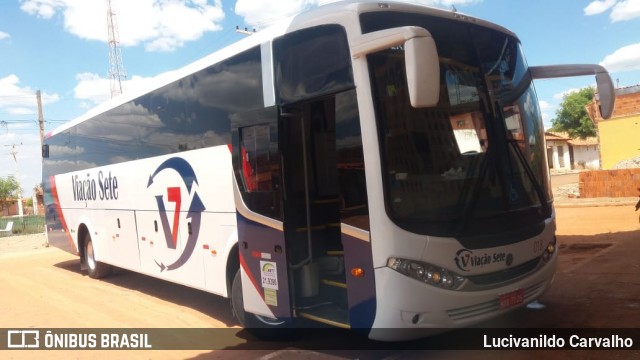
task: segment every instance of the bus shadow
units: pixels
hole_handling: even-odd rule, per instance
[[[82,275],[83,273],[80,269],[79,260],[77,259],[72,259],[74,260],[70,260],[54,264],[55,267],[71,272]]]
[[[637,287],[622,287],[618,281],[607,285],[607,276],[614,274],[621,279],[629,278],[637,267],[636,259],[640,256],[640,230],[590,235],[558,235],[558,267],[555,279],[550,288],[535,306],[521,308],[474,326],[470,330],[533,328],[541,331],[545,329],[613,327],[625,318],[638,319],[634,307],[617,306],[616,312],[611,312],[611,297],[622,303],[637,302]],[[267,341],[258,339],[246,330],[230,329],[220,329],[218,345],[211,351],[197,356],[192,359],[204,359],[233,360],[265,357],[272,358],[296,358],[304,356],[306,350],[332,358],[384,359],[402,354],[415,358],[429,355],[438,358],[448,358],[449,349],[442,349],[442,343],[463,344],[469,341],[469,332],[465,329],[455,330],[416,341],[387,343],[370,340],[363,335],[352,331],[337,329],[319,332],[302,328],[291,341]],[[191,308],[229,325],[238,325],[231,313],[228,300],[205,292],[151,277],[116,268],[113,275],[103,281],[134,291],[138,291],[173,303]],[[60,268],[76,273],[80,273],[77,259],[56,264]],[[592,314],[604,314],[597,318]]]
[[[114,267],[112,274],[97,281],[103,281],[132,291],[136,291],[174,304],[190,308],[219,321],[228,326],[233,326],[238,325],[231,312],[229,300],[211,293],[170,282],[116,267]],[[54,264],[55,267],[84,276],[88,277],[86,271],[80,271],[79,259],[75,259]]]

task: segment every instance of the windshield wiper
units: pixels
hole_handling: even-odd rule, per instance
[[[541,186],[537,180],[534,173],[521,149],[518,145],[516,140],[511,139],[507,139],[507,141],[511,146],[514,150],[524,169],[527,176],[528,177],[545,212],[545,216],[550,216],[551,212],[547,199]]]
[[[486,175],[487,174],[490,162],[494,161],[493,156],[493,146],[489,145],[486,149],[484,157],[481,162],[479,174],[477,178],[472,178],[465,180],[465,186],[459,198],[459,202],[464,206],[469,190],[472,185],[470,200],[464,208],[459,224],[457,227],[457,231],[453,232],[456,236],[460,236],[470,221],[472,217],[476,207]],[[472,183],[472,179],[477,180]]]

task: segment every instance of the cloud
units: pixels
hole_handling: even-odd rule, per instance
[[[555,108],[558,107],[552,105],[548,102],[543,100],[539,100],[539,106],[541,111],[541,115],[543,120],[545,130],[551,127],[551,119],[553,118],[551,114],[555,112]]]
[[[0,144],[15,145],[18,175],[18,179],[22,188],[24,197],[31,197],[33,187],[41,182],[41,167],[42,169],[41,156],[40,137],[37,131],[31,131],[28,135],[16,133],[21,132],[32,125],[22,125],[25,127],[11,126],[8,133],[0,131]],[[10,175],[15,175],[16,165],[12,156],[8,154],[8,150],[0,154],[0,160],[4,166],[0,166],[0,177],[6,177]]]
[[[278,0],[277,2],[272,0],[237,0],[235,7],[235,13],[244,18],[245,24],[256,27],[263,27],[271,24],[285,17],[293,15],[313,6],[318,6],[319,0]]]
[[[598,0],[592,2],[586,7],[584,9],[584,14],[587,16],[595,15],[600,14],[606,11],[612,7],[616,4],[616,0],[604,0],[600,1]]]
[[[206,32],[220,30],[224,15],[221,0],[213,0],[213,5],[205,0],[138,0],[134,1],[112,0],[112,9],[115,14],[120,44],[124,46],[131,46],[144,45],[148,51],[171,51],[183,46],[185,42],[197,40]],[[22,0],[21,9],[26,13],[46,19],[50,19],[56,15],[62,16],[65,30],[79,38],[107,42],[108,37],[107,28],[106,3],[102,0]]]
[[[540,100],[539,103],[540,110],[544,112],[544,111],[548,111],[551,107],[551,106],[548,101]]]
[[[92,73],[81,73],[76,75],[77,84],[74,89],[74,95],[76,99],[83,100],[88,100],[96,104],[104,102],[111,98],[110,89],[110,79],[100,77],[100,75]]]
[[[55,14],[58,9],[64,5],[63,1],[57,0],[21,0],[21,9],[26,12],[30,14],[35,15],[41,18],[50,19]]]
[[[16,145],[17,154],[16,155],[19,175],[18,179],[22,187],[24,196],[31,196],[33,186],[41,182],[41,174],[40,137],[35,123],[15,123],[9,122],[9,126],[0,126],[0,144]],[[37,106],[36,91],[28,86],[21,86],[19,76],[12,74],[0,79],[0,111],[5,114],[22,116],[37,114]],[[13,157],[6,154],[0,154],[0,163],[4,164],[0,168],[0,178],[15,174],[15,165]],[[53,103],[59,100],[59,95],[42,92],[41,96],[43,104]]]
[[[566,98],[565,97],[573,93],[580,91],[580,89],[578,88],[570,88],[572,89],[568,89],[560,93],[557,93],[553,95],[553,99],[562,101]]]
[[[11,36],[7,33],[0,31],[0,40],[7,39]]]
[[[588,6],[584,8],[584,14],[587,16],[595,15],[603,13],[610,9],[612,9],[610,16],[611,22],[628,21],[640,17],[640,0],[597,0],[591,2]]]
[[[292,16],[305,10],[311,8],[329,3],[339,2],[341,0],[280,0],[276,1],[270,0],[237,0],[234,11],[238,15],[244,18],[245,24],[250,26],[259,28],[267,26],[277,21],[287,17]],[[405,2],[430,6],[445,7],[450,7],[453,5],[469,5],[483,0],[399,0]]]
[[[625,21],[640,17],[640,0],[625,0],[617,3],[613,9],[610,15],[612,22]]]
[[[81,100],[85,100],[82,107],[89,108],[106,101],[111,98],[110,89],[110,80],[95,73],[81,73],[76,75],[76,79],[77,83],[74,89],[74,98]],[[137,92],[142,89],[146,89],[152,86],[156,88],[158,83],[163,83],[163,79],[171,77],[174,71],[168,71],[153,77],[146,77],[134,76],[130,79],[124,81],[122,85],[124,92],[128,93],[133,92]]]
[[[640,43],[633,44],[623,47],[606,56],[600,65],[605,67],[609,72],[619,72],[636,70],[640,70]]]
[[[20,107],[9,107],[11,108],[7,108],[6,112],[12,115],[30,115],[35,113],[34,109],[30,108]]]
[[[21,87],[19,77],[13,74],[0,79],[0,109],[8,113],[16,115],[35,114],[37,111],[37,106],[36,91],[29,87]],[[41,93],[42,103],[47,104],[55,102],[59,100],[59,94]]]

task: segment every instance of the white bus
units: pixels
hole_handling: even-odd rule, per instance
[[[552,283],[557,259],[553,202],[549,181],[543,125],[532,79],[595,74],[604,117],[611,115],[613,87],[608,73],[598,65],[528,67],[516,35],[499,26],[460,13],[400,3],[376,2],[339,2],[309,11],[255,34],[171,74],[145,92],[124,94],[48,134],[43,149],[49,242],[79,255],[81,267],[93,278],[105,277],[115,266],[231,298],[234,313],[244,327],[255,330],[294,327],[301,318],[343,328],[359,329],[373,339],[396,340],[420,337],[433,328],[465,327],[494,317],[538,299]]]

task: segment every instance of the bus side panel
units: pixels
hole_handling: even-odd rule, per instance
[[[203,224],[199,238],[199,243],[196,251],[201,253],[204,269],[206,290],[222,296],[228,297],[226,277],[227,263],[232,248],[237,241],[236,213],[212,213],[204,212],[202,220]]]
[[[368,240],[363,240],[342,232],[342,241],[344,249],[345,264],[348,293],[349,312],[350,324],[352,329],[369,329],[372,327],[376,311],[375,282],[371,244]],[[351,270],[357,268],[364,270],[364,277],[356,277],[349,273]]]
[[[290,292],[287,269],[287,262],[284,232],[246,218],[238,212],[238,226],[240,266],[247,278],[243,277],[242,284],[245,310],[255,314],[278,318],[282,320],[291,318]]]
[[[130,268],[133,266],[138,267],[140,263],[140,258],[136,228],[135,211],[111,210],[95,210],[87,212],[91,217],[95,232],[91,235],[95,243],[99,241],[102,243],[94,245],[104,249],[104,260],[113,265],[121,267]]]
[[[62,244],[67,243],[77,254],[77,232],[82,225],[86,225],[93,240],[97,260],[131,270],[226,296],[226,257],[236,240],[236,224],[231,171],[231,157],[227,146],[218,146],[89,169],[56,176],[52,189],[55,205],[48,208],[49,218],[50,238]]]

